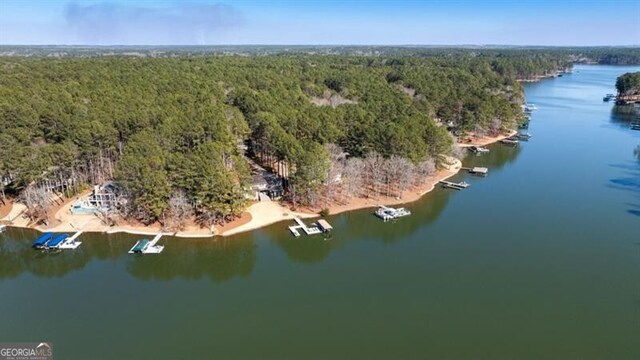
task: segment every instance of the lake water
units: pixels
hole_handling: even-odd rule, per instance
[[[438,189],[409,206],[414,215],[384,224],[367,209],[328,218],[335,229],[332,238],[310,237],[293,238],[284,222],[247,234],[217,240],[163,239],[165,250],[161,255],[133,256],[126,253],[139,237],[127,235],[83,235],[80,249],[59,254],[44,254],[29,248],[36,232],[13,228],[0,235],[0,341],[53,341],[56,359],[187,359],[191,358],[256,359],[410,359],[639,359],[640,351],[640,164],[633,151],[640,143],[640,132],[629,130],[628,119],[612,110],[614,104],[602,102],[602,95],[614,92],[615,77],[639,67],[577,66],[573,74],[525,86],[528,101],[538,106],[530,125],[532,140],[515,148],[496,143],[489,154],[467,157],[464,164],[489,167],[486,179],[458,174],[472,186],[460,192]]]

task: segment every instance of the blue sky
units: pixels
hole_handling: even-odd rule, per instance
[[[66,1],[44,0],[0,0],[0,44],[145,45],[289,44],[366,44],[389,45],[410,44],[443,45],[476,44],[537,45],[640,45],[640,0],[563,1],[501,0],[486,1],[456,0],[451,1],[385,0],[266,1],[250,0],[207,1],[147,0]]]

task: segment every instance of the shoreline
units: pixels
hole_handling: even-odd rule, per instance
[[[212,230],[191,225],[187,226],[183,231],[175,232],[163,231],[159,225],[146,226],[129,224],[111,227],[104,225],[99,218],[92,214],[71,214],[70,208],[75,199],[71,199],[58,209],[54,217],[56,225],[50,227],[36,226],[30,226],[29,220],[20,216],[26,207],[22,204],[14,203],[8,215],[0,220],[0,223],[5,223],[8,227],[27,228],[42,232],[64,232],[71,233],[79,231],[90,233],[115,234],[122,233],[151,236],[162,233],[166,236],[171,236],[181,238],[205,238],[226,237],[255,230],[296,217],[303,219],[320,217],[317,209],[304,209],[308,211],[293,211],[276,201],[257,202],[252,204],[243,212],[242,217],[248,216],[249,220],[230,228],[216,229]],[[412,203],[419,200],[428,193],[434,190],[438,183],[455,175],[461,170],[462,164],[460,160],[453,158],[449,158],[450,164],[427,179],[424,184],[406,191],[400,197],[354,198],[345,204],[328,206],[330,216],[336,215],[350,211],[373,208],[381,204],[393,206]],[[469,143],[457,144],[463,148],[474,146],[484,146],[495,143],[516,133],[517,129],[495,137],[484,137],[476,139]]]
[[[473,141],[466,143],[458,143],[459,147],[465,148],[473,146],[484,146],[492,144],[513,136],[519,132],[516,130],[512,130],[507,133],[503,133],[497,136],[492,137],[488,136],[485,136],[478,138],[473,139]]]

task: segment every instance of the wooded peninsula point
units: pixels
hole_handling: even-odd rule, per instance
[[[374,48],[340,47],[323,49],[326,55],[304,48],[269,48],[266,54],[257,55],[253,47],[222,48],[150,48],[133,55],[121,48],[87,51],[68,47],[18,48],[0,47],[2,76],[0,108],[0,164],[2,191],[0,221],[6,225],[33,228],[42,231],[128,232],[141,234],[168,233],[176,236],[193,237],[235,234],[296,217],[306,218],[364,208],[413,202],[434,188],[435,184],[459,172],[466,146],[483,146],[516,135],[516,129],[527,125],[529,115],[520,82],[570,74],[573,62],[623,63],[637,61],[638,54],[628,49],[534,49]],[[53,53],[63,57],[57,59],[43,58]],[[373,48],[379,55],[366,55]]]

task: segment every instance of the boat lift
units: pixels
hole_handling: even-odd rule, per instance
[[[157,243],[163,235],[162,233],[158,233],[152,240],[144,239],[137,242],[128,252],[130,254],[158,254],[162,252],[165,246],[161,245],[156,245]]]

